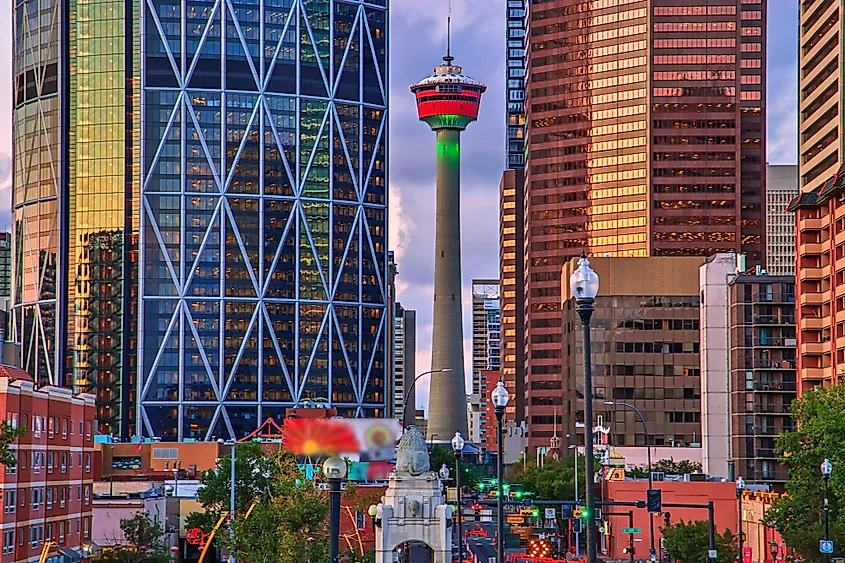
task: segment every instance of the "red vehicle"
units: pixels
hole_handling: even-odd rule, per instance
[[[488,533],[476,522],[471,529],[466,531],[465,534],[466,537],[481,537],[488,538]]]

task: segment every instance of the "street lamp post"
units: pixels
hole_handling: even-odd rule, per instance
[[[453,368],[445,368],[443,369],[430,370],[416,375],[414,379],[406,391],[403,400],[403,428],[407,428],[411,425],[407,423],[408,419],[407,414],[407,403],[410,397],[411,392],[413,391],[418,380],[427,375],[434,373],[451,372]],[[411,410],[415,411],[415,407]],[[413,416],[410,420],[414,420]]]
[[[738,555],[737,562],[742,563],[743,559],[743,544],[744,544],[742,504],[743,491],[745,490],[745,480],[740,476],[736,482],[736,489],[738,501]]]
[[[338,553],[340,518],[341,484],[347,473],[347,466],[345,460],[337,456],[332,456],[325,461],[323,465],[323,473],[328,478],[329,484],[329,516],[330,556],[329,563],[338,563]]]
[[[644,428],[647,451],[648,489],[653,490],[652,462],[650,434],[645,420],[641,412],[638,408],[631,404],[623,402],[609,401],[605,401],[605,405],[616,405],[625,407],[631,409],[636,413]],[[654,530],[654,514],[649,513],[649,529],[651,549],[651,555],[656,557],[656,550]]]
[[[824,488],[824,539],[828,542],[830,538],[829,523],[829,497],[828,484],[829,478],[832,472],[832,465],[829,459],[825,458],[820,467],[823,478]],[[827,561],[831,560],[829,552],[825,557]]]
[[[461,487],[460,480],[461,470],[460,463],[465,442],[460,433],[457,431],[451,442],[456,461],[456,474],[457,506],[458,530],[458,543],[459,559],[460,563],[464,563],[463,524],[461,500]]]
[[[491,395],[491,399],[494,406],[497,423],[497,501],[497,563],[504,563],[504,549],[503,545],[504,523],[503,486],[503,455],[504,457],[503,428],[502,420],[509,398],[509,394],[500,379]]]
[[[597,559],[596,544],[595,516],[594,463],[593,444],[592,383],[590,337],[590,321],[594,310],[594,304],[599,288],[599,277],[590,267],[586,255],[583,251],[579,260],[579,266],[570,277],[570,288],[577,305],[576,310],[580,317],[583,326],[584,380],[584,405],[585,421],[584,430],[585,440],[586,490],[585,495],[588,518],[586,534],[587,550],[587,563],[596,563]]]

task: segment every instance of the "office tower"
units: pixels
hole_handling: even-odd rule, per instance
[[[648,423],[652,446],[699,447],[701,442],[699,354],[699,268],[704,259],[696,257],[601,258],[590,259],[590,265],[599,275],[601,290],[596,300],[592,323],[593,381],[593,412],[611,427],[608,443],[618,446],[646,446],[646,435],[642,423],[633,410],[616,405],[606,405],[604,401],[617,401],[632,404],[642,412]],[[583,333],[574,298],[570,296],[569,277],[577,267],[577,260],[572,260],[562,268],[564,298],[562,304],[564,367],[562,378],[533,381],[527,396],[529,407],[530,449],[548,445],[556,423],[559,435],[572,432],[575,444],[583,444],[583,431],[574,431],[577,423],[584,423],[584,384]]]
[[[464,75],[462,67],[452,64],[452,54],[448,50],[442,64],[433,69],[435,73],[410,87],[415,96],[420,120],[426,123],[436,133],[436,201],[434,307],[432,337],[432,373],[430,387],[428,437],[448,442],[456,431],[467,437],[468,431],[464,366],[461,285],[460,196],[460,133],[477,118],[482,94],[486,91],[486,86]]]
[[[561,378],[560,271],[564,263],[584,250],[591,256],[703,256],[728,251],[745,252],[751,265],[764,264],[764,146],[762,101],[764,97],[765,1],[731,0],[716,6],[701,6],[690,0],[591,0],[583,13],[566,0],[555,0],[531,6],[528,16],[526,111],[525,137],[527,141],[524,193],[525,305],[526,386]],[[551,425],[531,425],[532,434],[552,432]]]
[[[525,118],[525,43],[527,39],[525,29],[527,0],[507,0],[506,57],[506,136],[507,168],[522,170],[524,163],[524,142],[523,138]]]
[[[50,380],[96,390],[101,432],[128,436],[136,433],[168,440],[242,436],[304,401],[328,403],[344,416],[382,416],[386,410],[386,347],[390,326],[386,308],[386,1],[358,5],[334,0],[282,0],[271,6],[198,0],[187,5],[169,0],[154,0],[140,6],[137,20],[130,10],[104,2],[72,3],[69,13],[42,3],[44,14],[23,16],[30,6],[18,5],[15,28],[15,319],[15,336],[22,343],[23,367]]]
[[[138,44],[124,39],[132,28],[129,5],[101,1],[83,2],[71,1],[64,3],[15,3],[13,22],[13,272],[12,292],[13,316],[10,338],[20,345],[20,357],[3,359],[20,365],[42,384],[64,385],[95,393],[99,432],[127,437],[135,432],[134,387],[137,370],[137,252],[140,178],[138,122],[139,70]]]
[[[12,267],[12,235],[8,232],[2,232],[0,235],[0,302],[7,301],[11,295]],[[4,311],[7,308],[3,307]]]
[[[524,219],[523,185],[524,175],[521,169],[504,171],[499,187],[500,205],[500,253],[499,257],[500,271],[500,305],[501,309],[500,324],[500,373],[502,381],[514,400],[509,402],[505,415],[508,420],[523,421],[525,411],[524,340],[524,250],[522,242]]]
[[[414,381],[416,374],[415,364],[416,314],[415,310],[405,309],[400,303],[396,301],[393,313],[393,344],[392,348],[393,362],[393,372],[391,377],[393,390],[392,407],[393,417],[402,420],[405,427],[414,423],[414,416],[416,391],[414,387]]]
[[[793,276],[777,276],[744,273],[744,257],[731,254],[719,254],[709,258],[699,271],[703,300],[701,310],[701,343],[703,462],[705,473],[730,477],[741,476],[750,483],[769,484],[782,490],[787,477],[787,470],[778,463],[773,442],[780,432],[791,428],[790,405],[796,394],[795,282]]]
[[[798,195],[798,167],[794,165],[766,165],[766,258],[767,262],[766,269],[769,275],[776,276],[795,275],[795,214],[787,209],[792,199]]]

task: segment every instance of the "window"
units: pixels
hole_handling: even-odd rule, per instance
[[[87,517],[85,518],[84,519],[84,538],[87,539],[89,538],[89,518]]]
[[[53,489],[52,487],[48,487],[46,491],[46,502],[47,508],[48,510],[52,508],[53,502]]]
[[[58,535],[59,543],[63,543],[65,538],[64,529],[65,531],[65,526],[64,522],[59,522],[58,526],[58,530],[59,536]]]
[[[52,538],[52,523],[47,523],[46,526],[46,535],[45,540],[49,542]]]
[[[25,488],[21,488],[20,491],[21,493],[20,497],[21,499],[20,506],[25,506],[26,493],[26,489]]]
[[[10,530],[4,531],[3,536],[3,548],[2,552],[4,555],[14,553],[15,547],[15,530]]]
[[[61,467],[61,471],[62,473],[66,473],[67,469],[67,452],[62,452]]]
[[[78,463],[79,467],[82,467],[82,453],[79,453],[78,456]]]
[[[78,485],[77,488],[77,500],[81,500],[82,496],[81,497],[81,492],[82,488],[81,485]]]
[[[17,474],[17,464],[15,464],[11,466],[7,466],[5,469],[6,474]],[[19,456],[18,450],[12,450],[11,449],[10,454],[13,458],[13,459],[18,460],[18,454]]]
[[[84,488],[84,501],[86,505],[91,503],[90,502],[90,488],[87,484]]]
[[[65,489],[66,488],[62,487],[60,489],[60,507],[64,509],[66,501]]]
[[[27,461],[28,457],[27,452],[25,450],[21,452],[22,455],[20,456],[21,466],[22,470],[27,468]]]
[[[49,438],[54,438],[54,418],[50,416],[48,423],[48,434]]]
[[[86,473],[90,473],[91,467],[90,468],[91,458],[91,454],[89,454],[91,453],[85,454],[85,471]]]
[[[81,421],[79,423],[79,432],[80,436],[82,436],[84,431],[83,428],[84,423],[85,422]]]
[[[54,465],[54,452],[50,451],[52,452],[48,452],[47,457],[47,467],[48,473],[52,473]]]
[[[43,490],[39,488],[30,488],[30,501],[33,511],[39,509],[42,499]]]
[[[86,438],[90,438],[91,436],[91,430],[92,424],[90,421],[86,423]]]
[[[62,435],[63,439],[67,439],[68,435],[68,420],[66,419],[62,419]]]
[[[174,459],[178,458],[178,448],[153,448],[153,459]]]
[[[13,489],[5,490],[4,501],[4,513],[16,513],[17,495],[17,491]]]

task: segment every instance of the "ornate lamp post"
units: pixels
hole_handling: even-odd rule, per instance
[[[461,487],[460,480],[461,470],[460,463],[463,449],[466,444],[460,433],[457,431],[451,442],[452,447],[456,460],[456,474],[457,506],[458,532],[458,543],[459,559],[460,563],[464,563],[463,525],[461,500]]]
[[[504,563],[504,549],[503,545],[504,523],[503,486],[503,458],[504,454],[503,435],[503,427],[502,420],[509,398],[509,394],[500,379],[490,396],[494,406],[497,422],[497,501],[497,511],[498,515],[497,522],[497,563]]]
[[[824,512],[824,531],[825,535],[824,538],[827,542],[830,538],[829,523],[829,497],[828,484],[829,478],[832,472],[832,465],[829,459],[825,458],[820,467],[823,478],[824,488],[824,504],[823,508]],[[826,560],[830,561],[830,554],[825,554]]]
[[[586,533],[587,563],[597,563],[595,519],[594,461],[593,446],[592,381],[590,335],[590,321],[594,310],[594,302],[599,290],[599,277],[589,266],[589,262],[583,250],[579,262],[579,266],[570,277],[570,288],[577,305],[576,310],[580,317],[583,329],[584,379],[584,404],[585,422],[584,426],[585,444],[585,467],[587,483],[585,494],[587,512],[588,516]]]
[[[327,459],[323,464],[323,473],[328,478],[329,484],[329,512],[330,558],[329,563],[337,563],[338,559],[338,553],[340,518],[341,482],[346,477],[347,469],[347,465],[344,459],[334,456]]]

